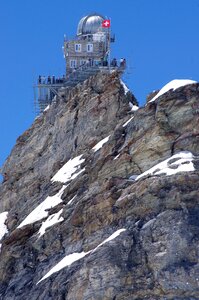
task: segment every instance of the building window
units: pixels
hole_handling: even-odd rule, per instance
[[[80,66],[85,66],[87,64],[87,60],[80,60]]]
[[[87,44],[87,52],[93,52],[93,44]]]
[[[75,44],[75,52],[81,52],[81,44]]]
[[[75,60],[70,60],[70,68],[76,68],[77,66],[77,61]]]

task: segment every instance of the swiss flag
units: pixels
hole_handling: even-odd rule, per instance
[[[111,25],[111,21],[109,20],[104,20],[102,23],[102,27],[105,28],[109,28]]]

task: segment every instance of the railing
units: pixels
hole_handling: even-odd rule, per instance
[[[112,65],[108,66],[109,65],[97,65],[93,66],[86,64],[79,67],[75,69],[67,75],[62,77],[55,78],[55,76],[49,76],[45,77],[43,76],[39,76],[38,83],[34,87],[34,96],[35,110],[36,114],[40,113],[51,103],[53,98],[56,96],[60,97],[59,90],[63,87],[72,87],[86,80],[91,76],[96,74],[100,72],[104,72],[109,73],[115,70],[116,71],[123,73],[125,69],[126,65],[125,63],[120,63],[119,67],[113,60]]]

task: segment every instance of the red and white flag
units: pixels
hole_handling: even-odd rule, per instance
[[[109,20],[104,20],[102,23],[102,27],[105,28],[110,28],[111,24],[111,21]]]

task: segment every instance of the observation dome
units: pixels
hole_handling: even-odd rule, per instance
[[[77,34],[78,36],[82,35],[93,34],[101,32],[106,32],[106,28],[104,28],[102,27],[102,23],[105,19],[103,16],[95,13],[96,14],[91,14],[82,18],[79,23],[78,26],[77,30]]]

